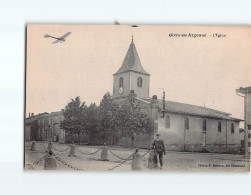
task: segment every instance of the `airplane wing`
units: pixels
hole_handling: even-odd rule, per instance
[[[65,38],[71,34],[71,32],[67,32],[67,33],[59,38],[60,39],[61,39]]]
[[[51,43],[54,44],[60,42],[60,40],[57,40],[55,41]]]

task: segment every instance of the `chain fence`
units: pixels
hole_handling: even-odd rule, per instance
[[[35,166],[39,164],[39,162],[41,162],[48,156],[50,155],[48,154],[46,154],[46,155],[42,157],[37,161],[33,163],[33,166]]]
[[[25,145],[25,147],[30,148],[32,146],[32,142],[30,145]]]
[[[146,153],[141,156],[142,158],[150,152],[151,151],[147,151]]]
[[[111,152],[113,151],[109,149],[109,152],[115,156],[116,157],[120,159],[121,160],[133,160],[131,159],[126,158],[128,159],[126,159],[121,157],[117,155],[113,152]],[[149,153],[151,151],[147,151],[146,153],[141,156],[143,157]]]
[[[59,152],[64,152],[68,150],[69,148],[70,150],[70,146],[63,150],[58,150],[53,143],[52,146],[54,149],[55,150]]]
[[[71,165],[62,160],[61,158],[57,156],[53,153],[52,156],[54,156],[57,161],[61,162],[61,163],[69,168],[76,170],[81,170],[76,167],[74,167]]]
[[[119,156],[112,152],[112,150],[108,149],[110,153],[121,160],[127,160],[125,161],[129,160],[133,160],[131,159],[126,158],[126,159]]]
[[[106,170],[107,171],[111,171],[121,166],[127,162],[129,160],[130,160],[133,155],[134,154],[130,155],[127,159],[125,159],[121,162],[115,166]]]
[[[81,170],[71,165],[64,161],[58,156],[53,152],[49,153],[49,150],[47,154],[42,157],[37,161],[33,163],[33,166],[35,166],[37,165],[44,160],[45,160],[46,157],[51,156],[55,157],[56,160],[60,162],[65,166],[66,166],[71,169],[77,170]],[[121,157],[113,152],[109,147],[108,150],[112,155],[113,155],[123,161],[120,162],[115,166],[111,168],[107,169],[107,171],[110,171],[115,169],[121,166],[127,162],[128,161],[132,160],[133,154],[134,156],[135,152],[126,158]],[[100,148],[95,151],[91,153],[87,153],[80,150],[79,148],[75,147],[75,149],[79,152],[84,155],[91,155],[95,154],[101,150],[103,148]],[[70,149],[70,146],[62,150],[57,149],[55,146],[55,145],[52,144],[52,148],[56,151],[60,152],[64,152]],[[148,151],[141,155],[142,158],[147,155],[150,151]],[[29,147],[31,147],[30,145]]]
[[[120,158],[122,161],[122,159],[124,160],[115,166],[111,168],[107,169],[107,171],[110,171],[115,169],[121,166],[127,162],[127,161],[132,160],[132,156],[136,153],[135,152],[125,159],[122,158],[115,154],[109,149],[109,150],[112,154],[118,158]],[[142,158],[150,152],[151,151],[147,151],[146,153],[141,156]]]
[[[102,149],[100,148],[96,151],[91,153],[87,153],[83,152],[76,147],[75,147],[77,151],[85,155],[92,155],[100,151]]]

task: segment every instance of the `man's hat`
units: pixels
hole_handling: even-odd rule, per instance
[[[159,132],[157,135],[156,133],[156,136],[160,136]]]

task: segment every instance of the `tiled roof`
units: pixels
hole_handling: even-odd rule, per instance
[[[183,114],[198,116],[211,118],[227,120],[240,121],[242,121],[242,119],[240,119],[228,116],[231,114],[220,111],[200,106],[191,105],[187,104],[170,101],[165,101],[165,111],[167,112]],[[163,100],[159,99],[158,100],[158,105],[161,111],[163,111]],[[149,99],[143,99],[149,101],[151,100]]]
[[[121,67],[120,68],[114,75],[125,72],[130,71],[132,71],[147,75],[151,75],[147,73],[142,66],[140,60],[135,46],[133,40],[132,41],[130,45],[128,50]]]

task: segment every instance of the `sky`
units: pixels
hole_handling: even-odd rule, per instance
[[[132,35],[134,36],[134,42],[143,67],[150,75],[150,96],[155,95],[161,98],[163,88],[166,93],[166,100],[202,106],[230,113],[235,117],[244,119],[244,100],[235,93],[237,88],[251,86],[250,68],[251,64],[251,38],[250,27],[224,26],[173,26],[149,25],[133,27],[126,25],[38,25],[27,25],[26,84],[26,117],[30,112],[35,114],[59,111],[64,108],[71,99],[78,96],[88,105],[92,103],[99,104],[103,96],[107,91],[112,93],[113,81],[113,75],[121,66],[131,41]],[[44,38],[45,33],[56,37],[60,37],[68,32],[72,33],[63,43],[51,44],[54,40],[50,38]],[[206,37],[169,37],[170,33],[179,34],[206,34]],[[212,35],[217,33],[226,35],[226,37],[217,38]]]

